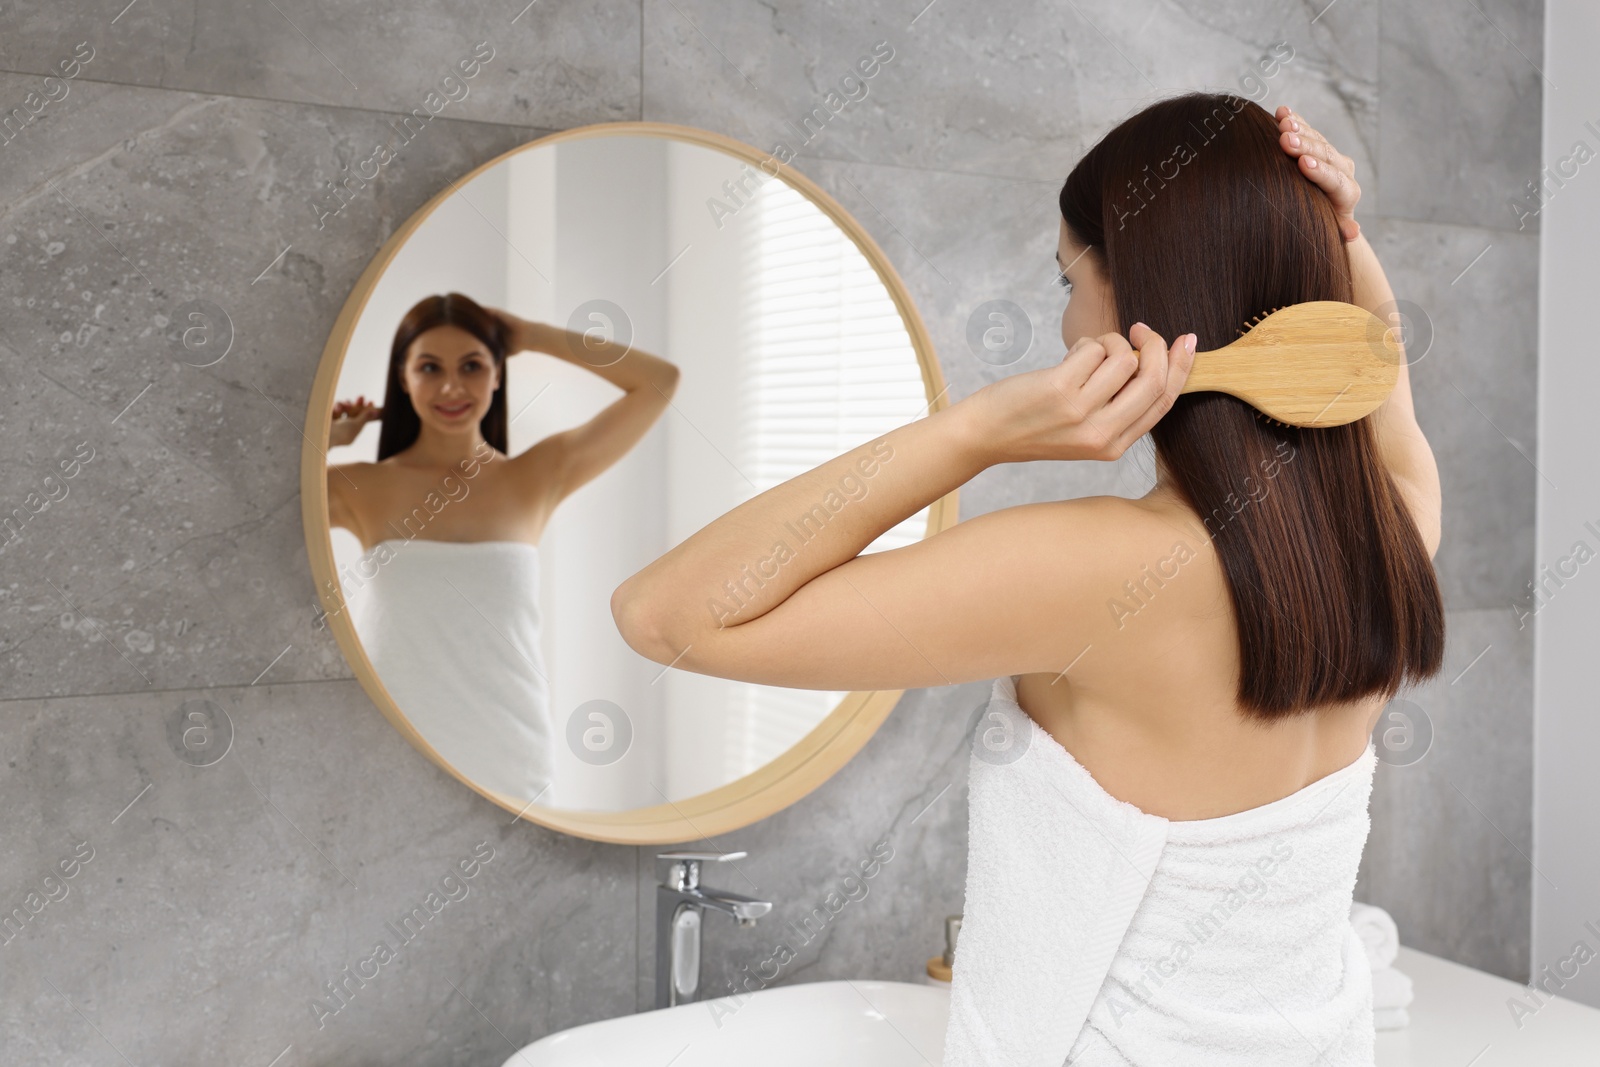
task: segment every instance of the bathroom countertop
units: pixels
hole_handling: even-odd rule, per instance
[[[1600,1062],[1600,1010],[1573,1001],[1540,996],[1543,1006],[1520,984],[1402,946],[1394,966],[1413,979],[1415,991],[1408,1029],[1377,1033],[1376,1067],[1591,1067]],[[1513,1017],[1512,1003],[1527,1005],[1533,1011]]]

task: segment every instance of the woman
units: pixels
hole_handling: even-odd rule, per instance
[[[537,798],[551,804],[552,757],[547,685],[539,639],[539,540],[557,504],[624,456],[658,420],[675,390],[679,371],[669,362],[636,349],[520,318],[456,293],[424,298],[405,314],[393,337],[383,406],[358,399],[334,405],[331,444],[350,444],[372,418],[382,418],[377,462],[331,465],[327,481],[331,524],[355,533],[366,552],[344,580],[347,595],[359,589],[353,620],[378,676],[419,734],[467,780],[524,804]],[[623,395],[582,425],[546,437],[517,455],[509,456],[505,360],[523,351],[542,352],[587,368],[623,390]]]
[[[1396,688],[1439,671],[1444,619],[1431,559],[1441,534],[1435,460],[1415,420],[1405,365],[1391,397],[1372,415],[1342,428],[1284,428],[1223,393],[1179,394],[1196,350],[1223,348],[1255,314],[1307,300],[1342,299],[1378,311],[1394,306],[1387,280],[1352,215],[1359,193],[1350,162],[1286,107],[1275,117],[1238,96],[1194,93],[1153,104],[1118,126],[1080,161],[1059,193],[1058,278],[1072,293],[1061,322],[1068,353],[1060,365],[1009,377],[756,497],[694,535],[616,589],[611,607],[623,635],[644,656],[691,671],[781,686],[844,690],[912,689],[994,678],[990,714],[1018,707],[1042,740],[1031,755],[1082,787],[1083,811],[1058,802],[1035,820],[1041,848],[1056,827],[1098,811],[1114,826],[1088,825],[1103,838],[1157,844],[1102,958],[1071,960],[1062,985],[1089,984],[1069,1021],[1008,1018],[1004,999],[984,996],[978,976],[1039,984],[1045,961],[1024,922],[987,905],[985,894],[1059,911],[1097,900],[1122,907],[1067,862],[1056,881],[1029,885],[992,857],[1014,856],[990,829],[1016,817],[980,797],[1003,795],[1003,776],[974,760],[967,908],[954,979],[946,1064],[1039,1062],[1203,1064],[1372,1063],[1371,978],[1348,919],[1374,758],[1368,736]],[[1156,485],[1139,500],[1104,496],[1022,505],[978,516],[908,548],[857,555],[883,531],[998,462],[1117,459],[1147,431],[1155,442]],[[1210,861],[1246,840],[1299,855],[1276,875],[1271,906],[1228,924],[1179,968],[1162,957],[1190,897],[1212,883],[1230,888],[1239,872]],[[774,572],[723,626],[703,607],[746,560],[769,557],[786,521],[873,459],[870,489]],[[1264,838],[1260,825],[1299,812]]]

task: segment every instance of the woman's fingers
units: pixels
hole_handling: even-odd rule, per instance
[[[1087,410],[1084,430],[1094,458],[1115,459],[1164,414],[1169,405],[1163,401],[1171,376],[1171,363],[1164,340],[1152,329],[1139,322],[1130,332],[1130,338],[1140,346],[1136,351],[1128,339],[1116,334],[1109,334],[1097,339],[1107,354],[1080,394]]]
[[[1129,447],[1158,423],[1172,407],[1179,395],[1192,367],[1196,339],[1194,334],[1183,334],[1168,349],[1161,336],[1145,326],[1146,335],[1141,345],[1153,365],[1159,363],[1165,372],[1160,379],[1152,385],[1153,394],[1144,408],[1136,413],[1115,446],[1119,453]]]
[[[1129,332],[1130,341],[1138,344],[1138,371],[1106,406],[1105,411],[1110,420],[1116,424],[1120,431],[1135,424],[1160,397],[1166,389],[1169,366],[1169,357],[1167,347],[1162,336],[1144,323],[1137,323]]]
[[[362,399],[354,401],[336,401],[332,409],[332,418],[358,418],[367,419],[381,415],[381,407],[373,402]]]
[[[1285,106],[1279,109],[1280,142],[1291,155],[1308,156],[1319,162],[1318,170],[1322,164],[1353,177],[1354,173],[1353,160],[1334,149],[1326,137]]]
[[[1080,389],[1083,406],[1092,413],[1106,405],[1140,369],[1140,356],[1125,337],[1115,333],[1107,333],[1089,343],[1100,353],[1094,369]],[[1079,351],[1086,352],[1089,346]]]
[[[1075,391],[1080,390],[1103,361],[1105,357],[1105,350],[1094,338],[1080,337],[1069,349],[1061,364],[1062,376],[1060,380],[1063,387]]]
[[[1332,183],[1339,177],[1350,177],[1346,172],[1347,166],[1353,172],[1353,164],[1349,164],[1326,140],[1310,131],[1300,132],[1280,131],[1280,143],[1286,152],[1304,161],[1304,169],[1308,176],[1325,185]]]
[[[1354,210],[1362,192],[1356,179],[1354,160],[1336,150],[1327,139],[1287,105],[1282,105],[1275,113],[1280,128],[1280,145],[1287,153],[1296,158],[1301,173],[1324,191],[1336,209],[1341,236],[1347,241],[1353,241],[1360,233],[1360,226],[1354,217]]]
[[[1021,398],[1009,421],[1021,439],[1033,438],[1030,447],[1039,457],[1115,460],[1169,409],[1187,376],[1192,350],[1179,347],[1170,354],[1163,338],[1141,322],[1126,337],[1113,332],[1094,338],[1079,338],[1058,367],[1025,375],[986,388]],[[1023,386],[1030,380],[1048,388],[1042,393]]]

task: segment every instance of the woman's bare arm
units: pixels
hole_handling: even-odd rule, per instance
[[[604,471],[628,453],[659,419],[675,392],[680,374],[677,365],[639,349],[542,323],[532,322],[500,312],[511,327],[509,350],[542,352],[584,368],[625,391],[623,395],[580,426],[550,435],[515,459],[547,480],[556,503]]]
[[[367,463],[331,464],[327,472],[327,493],[330,527],[345,528],[364,541],[364,533],[359,524],[360,519],[354,501],[359,488],[355,479]],[[354,401],[339,401],[334,404],[331,414],[329,447],[348,446],[355,441],[366,424],[381,417],[383,408],[361,396]]]
[[[880,690],[930,686],[1066,667],[1110,620],[1097,608],[1141,562],[1128,556],[1126,501],[1096,498],[1010,508],[974,518],[906,548],[859,555],[878,536],[995,463],[1041,459],[1116,459],[1172,406],[1192,363],[1192,339],[1172,351],[1148,327],[1134,326],[1141,351],[1115,335],[1078,343],[1060,365],[1001,379],[951,407],[909,423],[760,494],[703,528],[619,586],[611,598],[613,616],[626,643],[648,658],[702,674],[794,688]]]
[[[361,526],[360,515],[354,503],[355,495],[360,489],[354,476],[359,477],[361,468],[368,464],[352,463],[327,467],[327,496],[329,508],[329,524],[331,528],[345,528],[366,546],[366,535]]]
[[[1371,417],[1382,460],[1401,489],[1430,555],[1436,553],[1440,538],[1441,492],[1436,460],[1415,415],[1403,334],[1404,324],[1389,283],[1376,254],[1353,216],[1361,191],[1354,175],[1354,161],[1333,148],[1324,137],[1285,105],[1277,110],[1281,148],[1298,159],[1301,172],[1328,195],[1337,213],[1351,269],[1354,302],[1386,321],[1403,352],[1396,387]]]
[[[1364,233],[1345,245],[1351,262],[1355,302],[1389,322],[1393,336],[1400,344],[1402,355],[1397,382],[1392,393],[1372,415],[1375,434],[1386,465],[1406,495],[1430,555],[1436,552],[1440,537],[1441,489],[1435,456],[1415,416],[1409,377],[1409,357],[1404,351],[1402,318],[1385,274]]]

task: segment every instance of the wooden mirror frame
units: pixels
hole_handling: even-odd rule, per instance
[[[613,136],[655,136],[718,150],[785,181],[816,205],[851,238],[882,280],[904,322],[922,372],[930,414],[948,406],[945,383],[927,330],[896,271],[875,241],[828,193],[781,161],[746,144],[709,131],[667,123],[630,121],[580,126],[531,141],[487,161],[436,194],[389,237],[363,271],[340,312],[324,348],[309,399],[301,467],[302,514],[311,569],[328,625],[360,684],[390,723],[416,748],[470,788],[522,819],[582,838],[628,845],[654,845],[698,841],[752,824],[791,805],[822,784],[854,756],[887,717],[905,691],[852,692],[798,743],[755,771],[715,789],[682,800],[617,812],[581,811],[540,806],[482,788],[452,767],[415,729],[383,685],[359,639],[345,606],[333,554],[326,485],[330,409],[353,331],[375,287],[402,246],[443,202],[480,174],[519,153],[567,141]],[[952,491],[929,506],[927,537],[956,524],[959,490]],[[766,161],[780,165],[775,173],[764,168]]]

